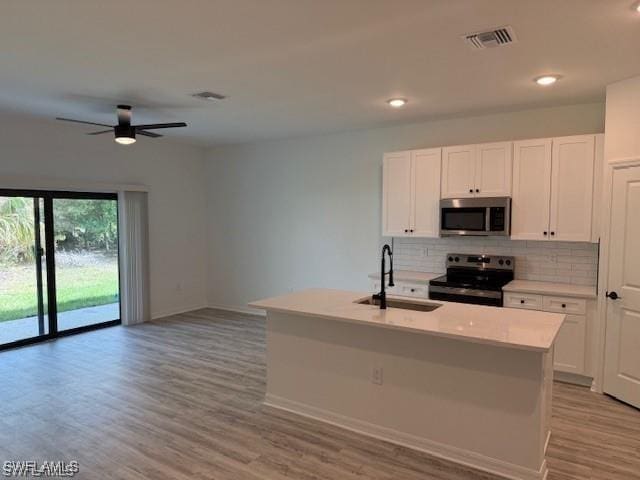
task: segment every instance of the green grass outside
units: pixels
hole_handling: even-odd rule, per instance
[[[81,308],[109,304],[118,301],[118,277],[117,264],[114,262],[95,266],[67,266],[57,270],[57,280],[58,311],[63,312]],[[35,272],[33,268],[18,267],[12,275],[11,280],[0,286],[0,322],[28,317],[37,316],[37,304]],[[45,312],[47,302],[45,292]],[[0,265],[0,269],[6,269]]]

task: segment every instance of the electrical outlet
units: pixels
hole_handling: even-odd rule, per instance
[[[371,379],[372,383],[378,385],[382,385],[383,383],[383,368],[381,367],[374,367],[372,371],[372,375]]]

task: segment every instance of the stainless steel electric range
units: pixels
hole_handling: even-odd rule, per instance
[[[503,306],[503,296],[502,287],[514,279],[515,259],[511,256],[495,256],[451,253],[447,255],[446,268],[446,275],[432,279],[429,283],[429,299],[496,306]]]

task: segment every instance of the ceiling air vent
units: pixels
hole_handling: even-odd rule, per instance
[[[484,32],[480,32],[464,35],[463,37],[469,46],[474,49],[481,49],[492,48],[506,45],[517,41],[514,33],[512,27],[507,26]]]
[[[207,100],[212,101],[225,99],[226,97],[223,95],[208,91],[202,91],[204,92],[200,92],[192,94],[193,97]]]

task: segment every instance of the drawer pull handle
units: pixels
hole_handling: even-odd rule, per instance
[[[524,304],[525,302],[524,298],[523,300],[522,298],[520,301],[521,304]]]
[[[415,292],[415,288],[411,288],[410,290],[411,292]]]
[[[562,305],[562,308],[566,308],[566,304],[564,302]]]

